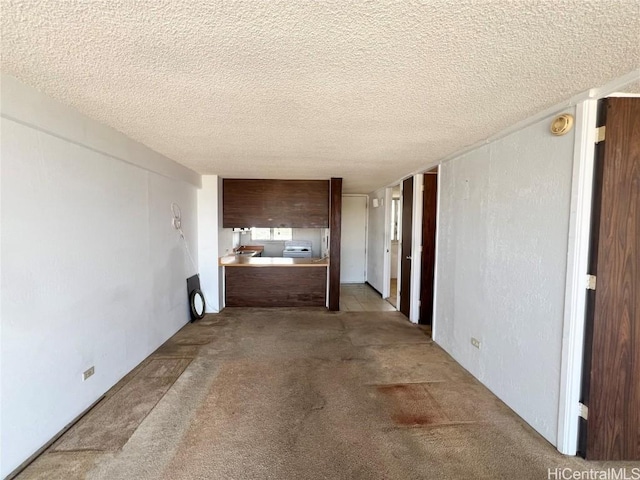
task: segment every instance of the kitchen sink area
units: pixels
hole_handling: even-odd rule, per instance
[[[327,258],[315,258],[311,256],[312,243],[307,241],[286,242],[288,255],[278,256],[263,256],[265,246],[257,245],[242,245],[234,248],[233,254],[219,258],[219,265],[224,267],[225,289],[225,303],[227,307],[268,307],[291,306],[326,306],[327,270],[329,264]]]
[[[236,255],[244,256],[248,256],[250,257],[258,255],[259,252],[251,250],[242,250],[244,251],[240,251],[236,252]]]
[[[234,253],[236,256],[247,257],[261,257],[264,250],[264,246],[242,246],[242,245],[234,249]]]

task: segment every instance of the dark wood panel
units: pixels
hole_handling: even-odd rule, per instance
[[[340,301],[340,266],[341,234],[342,210],[342,178],[332,178],[330,182],[330,248],[329,253],[330,257],[329,274],[329,310],[334,311],[339,311]]]
[[[592,210],[590,228],[590,239],[588,269],[588,274],[597,275],[597,262],[599,229],[601,213],[600,211],[602,194],[602,167],[604,160],[604,141],[595,145],[595,153],[593,179]],[[595,290],[586,290],[585,320],[582,377],[580,400],[584,405],[589,406],[590,382],[593,340],[593,322],[595,302]],[[579,423],[578,454],[585,457],[587,449],[587,432],[588,428],[587,421],[581,417]],[[598,105],[598,112],[597,127],[604,126],[606,119],[606,110],[604,100],[601,100]]]
[[[282,227],[305,228],[328,228],[329,206],[329,182],[325,180],[285,180],[223,179],[223,227],[227,228],[240,227]]]
[[[606,103],[606,135],[604,158],[602,169],[602,192],[597,261],[597,282],[595,296],[589,413],[587,439],[587,458],[595,460],[640,460],[640,98],[607,98]]]
[[[285,307],[326,306],[327,269],[319,267],[297,267],[225,267],[225,302],[227,307]]]
[[[413,177],[403,180],[402,203],[402,233],[401,263],[400,282],[400,312],[409,318],[410,310],[410,290],[411,268],[412,236],[413,193]]]
[[[424,174],[422,238],[421,279],[421,297],[420,315],[419,324],[432,325],[433,307],[434,275],[435,261],[436,224],[437,208],[437,174]]]

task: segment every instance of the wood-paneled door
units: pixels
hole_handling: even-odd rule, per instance
[[[597,144],[593,210],[590,273],[596,277],[595,290],[588,291],[582,401],[588,408],[588,419],[581,423],[582,438],[587,444],[580,447],[588,460],[640,460],[640,98],[606,98],[600,104],[600,124],[606,127],[605,140]]]
[[[403,180],[402,193],[402,209],[401,216],[402,220],[401,241],[401,259],[400,264],[401,266],[399,288],[400,286],[400,312],[409,318],[410,310],[410,297],[412,241],[413,234],[412,227],[413,205],[413,177]]]
[[[437,204],[437,167],[435,170],[424,174],[423,208],[422,229],[422,246],[421,269],[420,300],[420,311],[419,324],[432,325],[433,315],[434,285],[435,255]]]

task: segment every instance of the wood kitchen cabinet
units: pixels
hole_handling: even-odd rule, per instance
[[[322,307],[326,306],[327,284],[327,273],[328,263],[327,259],[251,257],[226,256],[220,258],[219,265],[224,267],[225,288],[225,303],[227,307],[294,307],[311,306]]]
[[[223,179],[223,228],[249,227],[324,228],[329,226],[329,180],[287,180]]]

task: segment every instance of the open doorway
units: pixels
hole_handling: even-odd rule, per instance
[[[389,246],[387,250],[389,257],[389,267],[390,275],[388,281],[388,287],[389,295],[386,299],[393,307],[397,308],[399,299],[398,281],[399,249],[400,217],[401,219],[401,189],[400,185],[391,187],[391,200],[389,204],[390,217],[389,226],[390,231],[389,238]]]

